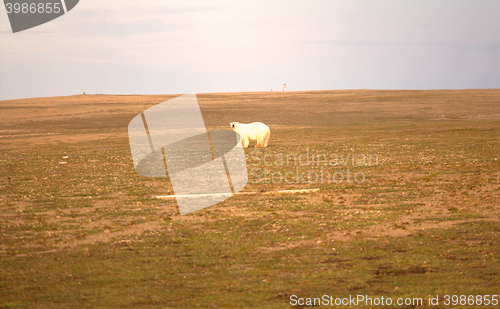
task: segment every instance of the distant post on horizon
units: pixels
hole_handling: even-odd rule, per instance
[[[286,84],[283,84],[282,91],[285,92],[287,91],[287,88]]]

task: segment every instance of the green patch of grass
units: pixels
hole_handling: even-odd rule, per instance
[[[270,147],[261,150],[263,154],[329,154],[378,154],[378,165],[299,166],[303,171],[319,172],[321,167],[330,173],[348,170],[365,174],[363,183],[249,183],[244,190],[263,194],[235,196],[217,205],[180,217],[175,201],[158,201],[152,196],[174,194],[169,178],[146,178],[135,173],[126,136],[126,124],[143,106],[128,114],[108,115],[100,128],[80,120],[78,129],[73,129],[74,121],[39,122],[40,130],[50,130],[66,136],[112,133],[116,138],[100,138],[18,149],[2,144],[7,150],[0,155],[0,308],[153,308],[240,307],[290,308],[290,295],[305,297],[364,295],[391,297],[421,297],[427,300],[428,295],[494,294],[498,292],[500,248],[497,240],[500,230],[498,223],[499,164],[498,121],[432,121],[414,112],[397,117],[380,114],[378,109],[371,110],[368,117],[363,111],[371,104],[395,102],[394,108],[405,106],[399,100],[431,100],[447,98],[447,94],[408,92],[399,96],[361,93],[346,96],[314,95],[316,104],[342,112],[345,103],[349,110],[361,102],[369,102],[348,121],[337,118],[338,124],[331,119],[336,115],[323,112],[310,115],[294,109],[302,98],[272,99],[287,115],[273,129]],[[206,106],[207,123],[216,123],[230,102],[225,102],[222,109]],[[307,194],[264,194],[279,190],[320,188]],[[270,173],[293,171],[295,166],[264,166]],[[268,94],[240,94],[247,100]],[[201,95],[208,101],[221,95]],[[433,108],[446,103],[432,101]],[[247,148],[244,152],[248,155],[256,148]],[[466,112],[457,111],[455,118]],[[152,97],[147,104],[156,104]]]
[[[105,306],[155,306],[192,307],[209,302],[222,306],[260,303],[267,307],[285,307],[289,300],[277,296],[296,294],[311,297],[320,297],[325,294],[343,297],[353,294],[393,297],[426,297],[430,295],[483,293],[495,294],[500,274],[497,267],[499,247],[495,236],[500,230],[499,224],[485,222],[471,223],[444,230],[422,232],[408,237],[383,239],[377,241],[360,238],[345,242],[326,244],[311,244],[271,251],[259,248],[280,246],[288,241],[287,236],[264,229],[259,237],[252,231],[266,223],[261,220],[253,220],[242,225],[221,224],[211,233],[183,223],[176,224],[174,234],[161,233],[149,235],[140,235],[129,242],[98,245],[57,253],[45,253],[40,260],[23,257],[10,257],[2,259],[2,263],[10,269],[3,276],[3,284],[15,279],[19,284],[9,288],[11,295],[17,295],[17,301],[7,295],[3,304],[18,302],[29,304],[36,302],[40,308],[53,303],[71,303],[78,307]],[[453,277],[454,287],[448,287],[449,277]],[[310,234],[313,227],[302,226]],[[18,269],[20,260],[25,267]],[[33,270],[42,268],[43,274]],[[485,268],[483,261],[491,265]],[[236,225],[239,231],[233,229]]]

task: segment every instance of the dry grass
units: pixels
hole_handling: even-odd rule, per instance
[[[287,189],[320,188],[320,192],[290,195],[261,194],[236,196],[217,205],[180,217],[175,202],[152,199],[154,195],[174,194],[168,179],[145,178],[135,174],[128,146],[127,124],[136,114],[149,107],[176,96],[124,96],[92,95],[7,101],[0,102],[0,255],[2,271],[0,278],[0,306],[4,308],[104,308],[127,307],[140,308],[247,307],[288,308],[291,294],[301,297],[320,297],[324,294],[340,297],[359,294],[389,297],[423,297],[450,294],[498,294],[500,247],[497,240],[500,232],[500,90],[425,91],[377,91],[373,90],[270,93],[203,94],[197,96],[208,129],[229,128],[229,122],[261,121],[272,127],[270,146],[257,154],[250,148],[246,149],[249,171],[258,166],[250,176],[245,191],[269,191]],[[312,154],[332,155],[377,154],[377,164],[337,164],[298,166],[302,173],[360,172],[366,176],[365,182],[268,183],[272,176],[296,171],[297,166],[275,164],[254,166],[265,154],[274,159],[281,154]]]

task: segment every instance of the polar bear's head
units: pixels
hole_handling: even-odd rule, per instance
[[[238,122],[231,122],[230,125],[233,130],[234,131],[238,133],[240,133],[241,127],[240,128],[240,123]]]

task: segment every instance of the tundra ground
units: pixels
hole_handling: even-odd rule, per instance
[[[230,129],[229,122],[264,122],[272,129],[268,148],[246,148],[249,182],[243,191],[256,194],[235,196],[207,209],[180,216],[175,200],[157,200],[153,196],[174,194],[168,178],[144,178],[134,172],[126,130],[130,119],[145,109],[176,96],[172,95],[142,96],[92,95],[0,101],[0,308],[196,308],[215,307],[238,308],[289,308],[292,294],[305,299],[327,295],[341,298],[358,295],[391,298],[422,298],[426,309],[429,297],[439,296],[442,308],[445,295],[488,295],[500,293],[500,89],[483,90],[383,91],[375,90],[198,94],[198,98],[207,129]],[[294,189],[320,189],[308,193],[282,194],[272,192]]]

